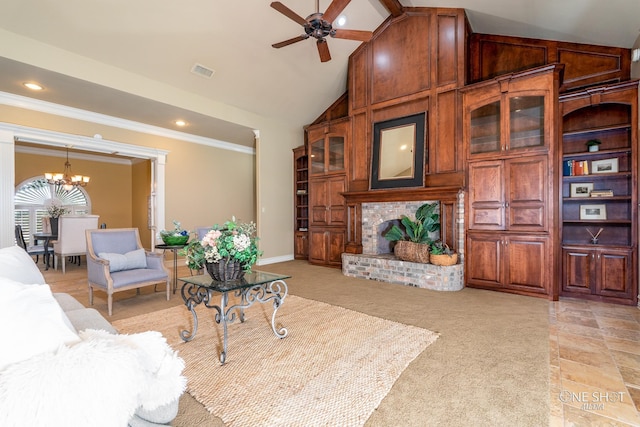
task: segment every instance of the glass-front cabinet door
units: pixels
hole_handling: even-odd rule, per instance
[[[341,171],[345,169],[344,154],[344,136],[329,136],[328,145],[329,156],[327,160],[328,167],[328,171]]]
[[[474,109],[470,113],[470,155],[485,153],[493,153],[501,151],[502,147],[501,139],[500,100],[486,104]]]
[[[310,156],[309,160],[312,175],[320,175],[327,174],[344,173],[346,169],[346,123],[332,124],[329,128],[325,125],[308,129],[309,150]]]
[[[496,80],[469,86],[463,89],[463,136],[466,154],[470,160],[494,158],[497,154],[501,157],[525,154],[541,154],[548,151],[552,144],[552,133],[554,104],[551,95],[553,91],[551,85],[553,76],[534,76],[530,79],[524,77],[520,79],[504,77],[505,81]]]
[[[310,146],[311,148],[310,152],[311,174],[323,174],[325,171],[325,143],[324,138],[311,142]]]
[[[543,146],[545,145],[544,122],[545,115],[544,106],[545,96],[513,96],[508,99],[509,105],[509,142],[508,147],[511,150]]]

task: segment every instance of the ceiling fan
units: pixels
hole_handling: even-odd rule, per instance
[[[272,2],[270,6],[302,26],[305,34],[271,45],[275,48],[280,48],[306,39],[310,37],[316,38],[316,42],[321,62],[326,62],[331,60],[328,44],[325,37],[329,36],[337,38],[347,39],[361,41],[365,42],[370,40],[373,32],[369,31],[338,29],[333,29],[332,23],[349,3],[352,0],[333,0],[324,13],[319,12],[319,0],[316,0],[316,12],[304,18],[300,16],[279,1]]]

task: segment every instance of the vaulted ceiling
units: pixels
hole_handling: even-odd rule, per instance
[[[185,118],[190,125],[181,131],[245,145],[253,144],[251,129],[221,120],[208,110],[207,104],[224,105],[301,127],[311,122],[346,90],[348,56],[361,44],[356,41],[329,38],[328,42],[332,60],[321,63],[313,38],[278,49],[270,45],[303,34],[301,26],[270,7],[270,0],[191,0],[187,1],[123,0],[96,2],[81,0],[4,0],[0,17],[0,91],[27,96],[172,129],[176,117]],[[399,13],[399,6],[465,8],[473,32],[538,38],[630,48],[639,46],[640,0],[352,0],[342,11],[347,20],[343,28],[374,31],[391,14]],[[316,0],[282,0],[283,4],[303,18],[316,11]],[[28,79],[38,80],[46,89],[36,94],[27,91],[20,83]],[[195,63],[216,71],[210,79],[190,72]],[[327,9],[331,0],[319,0],[320,13]],[[19,40],[20,49],[12,49],[14,40]]]

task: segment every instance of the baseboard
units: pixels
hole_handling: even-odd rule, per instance
[[[283,256],[267,258],[261,258],[257,261],[256,265],[265,265],[282,262],[294,260],[294,256],[293,254],[289,254]]]

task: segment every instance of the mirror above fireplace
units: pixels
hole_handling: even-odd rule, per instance
[[[374,134],[370,189],[384,189],[406,187],[420,187],[424,185],[425,139],[425,129],[426,117],[425,112],[413,115],[380,122],[374,124]]]

